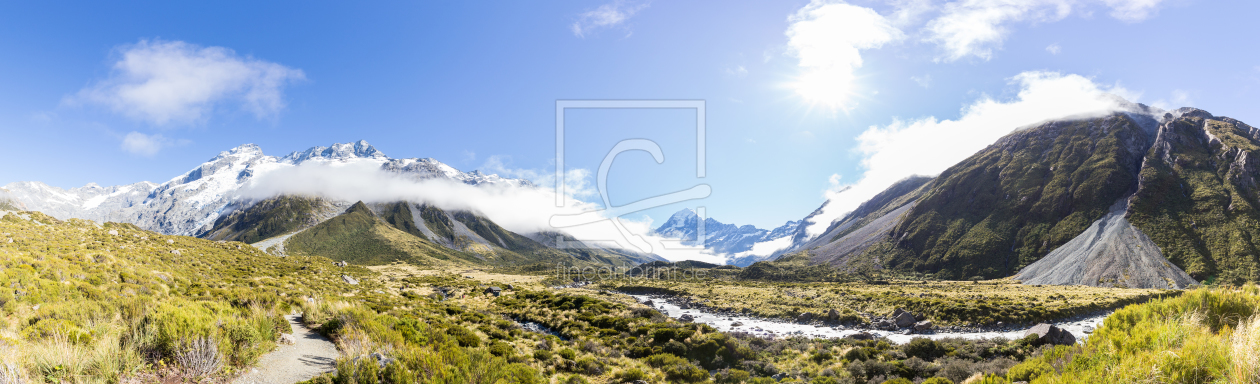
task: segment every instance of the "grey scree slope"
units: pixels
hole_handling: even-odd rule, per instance
[[[1025,284],[1058,285],[1080,285],[1137,288],[1166,288],[1181,289],[1197,284],[1193,278],[1163,257],[1159,247],[1145,234],[1125,219],[1128,198],[1123,198],[1113,205],[1109,213],[1095,222],[1085,231],[1038,261],[1022,269],[1014,278]]]

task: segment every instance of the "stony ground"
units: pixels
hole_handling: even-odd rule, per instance
[[[335,361],[339,353],[331,340],[307,328],[299,322],[296,315],[286,316],[293,328],[295,345],[281,345],[274,351],[263,356],[256,367],[233,381],[233,384],[290,384],[306,380],[335,369]]]

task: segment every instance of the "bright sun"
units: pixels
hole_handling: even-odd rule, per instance
[[[853,75],[850,71],[831,69],[815,69],[802,74],[793,85],[795,92],[812,105],[824,107],[833,110],[845,109],[852,92]]]

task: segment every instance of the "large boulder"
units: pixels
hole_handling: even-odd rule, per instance
[[[873,334],[866,332],[860,332],[846,336],[844,337],[848,339],[859,340],[871,340],[875,338]]]
[[[908,312],[902,312],[893,318],[895,323],[899,328],[905,328],[910,327],[915,325],[916,321],[914,316]]]
[[[813,321],[816,316],[816,315],[810,312],[806,312],[801,314],[797,316],[797,322],[802,323],[808,323],[812,321]]]
[[[678,321],[688,323],[694,322],[694,319],[692,315],[688,314],[684,314],[678,318]]]
[[[893,321],[885,319],[877,321],[873,323],[874,328],[884,330],[896,330],[896,325]]]
[[[833,308],[834,309],[830,309],[827,315],[828,320],[832,321],[836,321],[839,319],[840,315],[838,311]]]
[[[1050,324],[1042,323],[1031,328],[1024,333],[1024,337],[1035,334],[1041,342],[1049,344],[1064,345],[1072,345],[1076,343],[1076,337],[1070,332]]]
[[[915,331],[924,331],[932,329],[934,325],[930,320],[925,320],[915,323],[913,327]]]

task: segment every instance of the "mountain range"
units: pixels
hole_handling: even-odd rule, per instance
[[[1022,127],[938,175],[910,177],[896,183],[827,226],[822,236],[808,236],[806,229],[823,209],[770,230],[703,218],[705,238],[698,241],[701,216],[688,209],[677,212],[651,233],[706,247],[738,267],[773,262],[790,254],[792,262],[831,266],[843,270],[876,268],[953,280],[1013,277],[1031,284],[1074,284],[1135,287],[1183,287],[1210,280],[1233,284],[1260,281],[1260,198],[1256,188],[1260,173],[1260,130],[1240,121],[1192,108],[1165,111],[1133,103],[1126,110],[1098,116],[1071,116]],[[432,159],[393,159],[362,142],[312,148],[280,157],[268,156],[252,143],[234,148],[163,184],[147,182],[107,187],[92,184],[67,190],[35,182],[15,182],[0,188],[0,209],[41,211],[58,219],[75,218],[126,223],[161,233],[246,242],[279,253],[312,253],[367,264],[401,260],[421,264],[634,264],[663,260],[656,256],[607,247],[556,248],[557,232],[513,233],[477,212],[438,206],[422,201],[357,202],[291,194],[255,199],[242,197],[242,190],[260,174],[305,164],[363,164],[412,180],[444,179],[477,187],[534,188],[529,181],[459,170]]]
[[[40,211],[58,219],[79,218],[102,222],[121,222],[164,234],[202,237],[216,240],[245,242],[282,254],[293,252],[313,254],[369,265],[403,260],[417,264],[477,264],[500,265],[546,264],[593,264],[632,265],[664,259],[652,255],[585,244],[580,248],[555,249],[552,245],[559,233],[513,233],[478,213],[465,210],[449,210],[420,202],[399,201],[367,204],[354,201],[337,201],[315,196],[282,194],[262,199],[249,198],[243,192],[260,174],[308,164],[343,165],[366,165],[415,181],[442,179],[479,187],[534,188],[530,181],[477,172],[463,172],[431,158],[392,159],[364,141],[320,146],[278,157],[265,155],[257,145],[247,144],[225,151],[190,171],[161,184],[146,182],[105,188],[95,184],[65,190],[38,182],[15,182],[0,188],[0,209]]]
[[[800,228],[802,221],[790,221],[779,227],[771,230],[760,229],[750,225],[738,225],[722,223],[712,218],[704,218],[704,237],[703,244],[698,240],[701,220],[696,212],[688,208],[678,211],[660,226],[652,230],[651,234],[682,240],[683,245],[702,246],[716,254],[728,255],[728,264],[745,266],[762,258],[750,253],[756,244],[776,241],[792,236]]]
[[[1078,284],[1104,286],[1180,288],[1208,280],[1233,284],[1260,281],[1260,194],[1256,190],[1260,149],[1260,130],[1234,119],[1188,107],[1167,112],[1135,103],[1127,110],[1102,116],[1062,118],[1019,129],[934,177],[913,177],[900,181],[830,225],[822,236],[794,238],[792,245],[776,253],[771,260],[787,255],[807,257],[810,264],[846,268],[869,267],[922,274],[939,279],[983,279],[1013,276],[1029,284]]]

